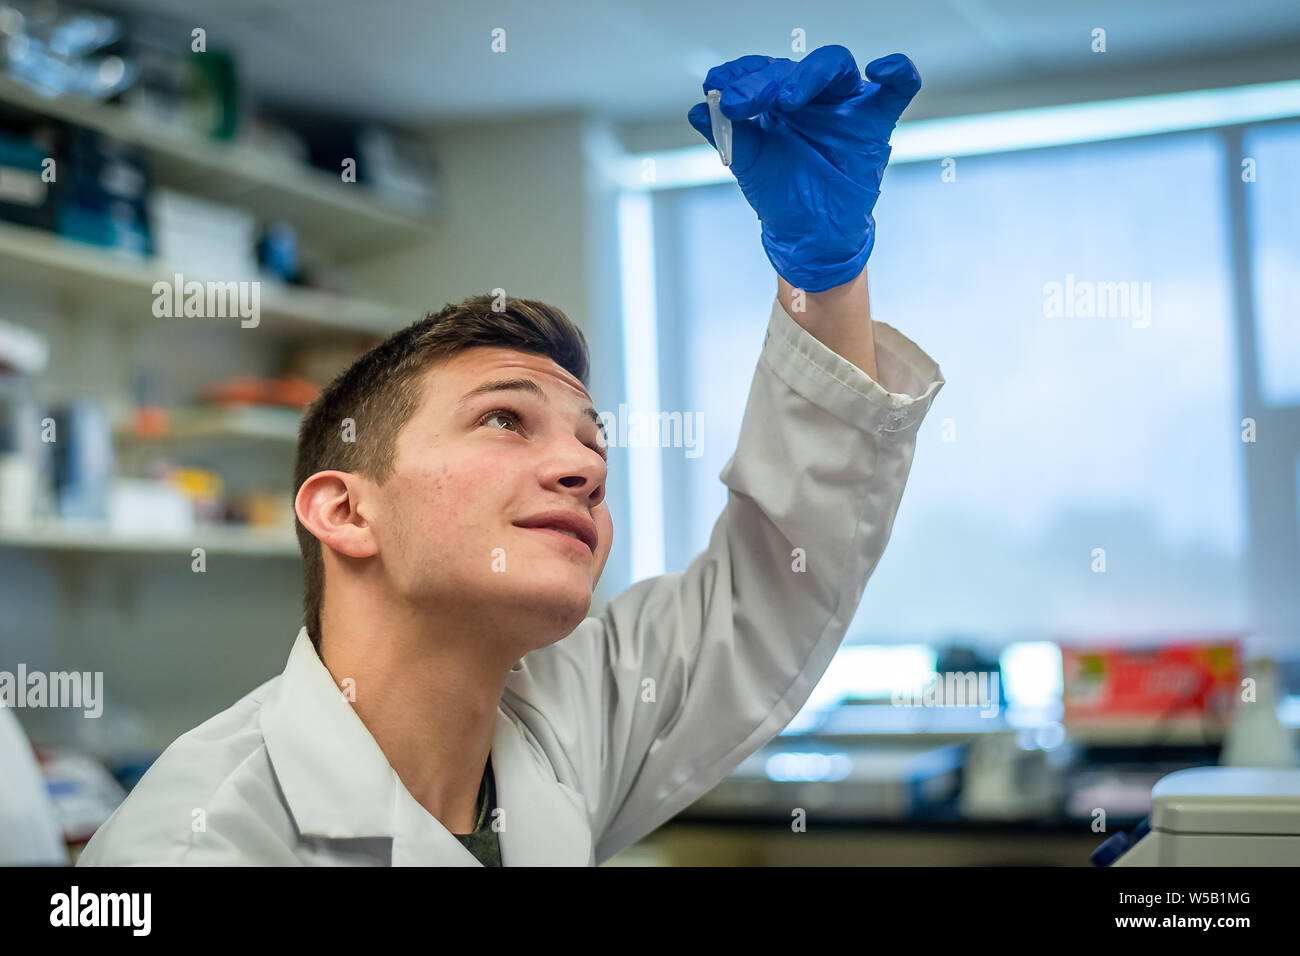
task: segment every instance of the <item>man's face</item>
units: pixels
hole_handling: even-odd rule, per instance
[[[613,528],[605,497],[604,437],[582,383],[550,358],[501,347],[474,347],[425,372],[420,407],[398,434],[393,476],[379,489],[382,517],[375,526],[384,568],[401,594],[439,615],[451,607],[466,615],[487,615],[517,629],[521,638],[541,647],[568,634],[589,612],[593,590],[610,552]],[[557,532],[519,526],[552,511],[591,522],[596,536],[593,548]]]

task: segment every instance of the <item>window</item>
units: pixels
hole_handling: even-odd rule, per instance
[[[1300,123],[1289,123],[1252,128],[1246,136],[1243,163],[1253,162],[1253,169],[1243,165],[1242,176],[1253,176],[1254,181],[1246,183],[1251,234],[1254,302],[1255,306],[1260,397],[1270,406],[1300,405],[1300,326],[1296,314],[1297,305],[1296,286],[1300,271],[1300,182],[1296,175],[1296,158],[1300,156]]]
[[[869,264],[874,319],[893,325],[935,357],[949,380],[919,431],[916,457],[889,546],[866,591],[848,640],[880,642],[937,641],[959,634],[1005,640],[1035,640],[1066,635],[1159,635],[1245,628],[1250,618],[1246,582],[1246,517],[1222,140],[1207,131],[958,159],[956,182],[943,182],[938,161],[891,166],[877,210],[877,244]],[[701,411],[705,443],[700,458],[663,457],[668,568],[681,568],[705,545],[727,495],[717,476],[732,452],[775,291],[775,276],[762,251],[755,216],[733,184],[666,191],[656,195],[656,251],[663,408]],[[1094,572],[1099,551],[1104,548],[1105,573]],[[948,418],[956,441],[942,440]]]

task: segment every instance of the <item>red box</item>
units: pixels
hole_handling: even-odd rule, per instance
[[[1062,646],[1065,722],[1122,717],[1152,718],[1223,717],[1234,708],[1240,692],[1239,637],[1207,641],[1187,640],[1152,646],[1109,644],[1094,646]]]

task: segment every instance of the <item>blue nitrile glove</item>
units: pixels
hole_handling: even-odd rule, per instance
[[[900,115],[920,87],[920,76],[908,57],[897,53],[869,62],[863,81],[853,56],[844,46],[830,45],[817,48],[800,61],[756,55],[745,56],[709,70],[703,89],[722,89],[721,110],[733,123],[732,170],[742,191],[760,220],[763,247],[779,275],[794,287],[817,293],[854,279],[864,267],[874,244],[874,220],[871,216],[890,151],[888,139]],[[692,107],[687,119],[710,143],[714,142],[707,103]]]

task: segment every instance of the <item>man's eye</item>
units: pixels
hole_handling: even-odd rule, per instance
[[[495,419],[499,418],[512,421],[517,425],[521,425],[521,417],[514,411],[507,409],[496,409],[483,416],[479,421],[479,425],[485,425]]]

